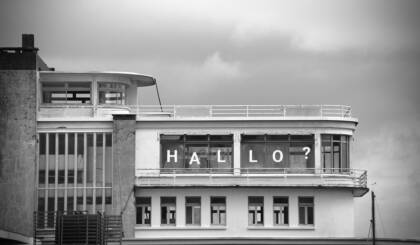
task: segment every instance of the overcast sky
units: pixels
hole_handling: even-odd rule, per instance
[[[198,1],[48,1],[4,1],[0,1],[0,46],[18,46],[22,33],[33,33],[43,59],[58,70],[73,71],[111,70],[138,72],[156,77],[164,104],[349,104],[359,120],[352,151],[352,168],[368,169],[369,187],[376,192],[378,203],[378,233],[380,237],[420,238],[420,108],[420,80],[420,1],[372,1],[368,0],[352,1]],[[370,208],[370,194],[356,200],[356,235],[365,237],[369,231]],[[153,89],[145,88],[140,91],[142,103],[158,103]]]

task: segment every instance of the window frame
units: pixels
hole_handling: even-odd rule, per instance
[[[248,196],[248,226],[264,226],[265,219],[264,218],[264,196]],[[251,203],[251,198],[262,198],[262,203]],[[250,217],[251,211],[253,215],[253,222],[251,222]],[[258,222],[258,213],[260,213],[261,221],[262,222]],[[262,210],[258,210],[258,207],[262,208],[260,209]]]
[[[136,197],[136,221],[136,225],[145,226],[151,226],[152,216],[152,198],[149,196],[142,196],[140,197]],[[138,223],[138,208],[141,208],[142,216],[142,222],[144,223]],[[137,200],[138,200],[137,198],[147,198],[149,203],[138,203]],[[146,223],[145,221],[146,219],[144,218],[146,213],[146,209],[144,208],[148,208],[149,214],[149,223]]]
[[[202,211],[201,198],[200,196],[186,196],[185,199],[185,224],[188,226],[201,226],[202,222],[201,211]],[[191,208],[191,223],[188,223],[188,208]],[[194,198],[198,198],[199,200],[199,202],[188,202],[189,197],[190,199]],[[197,211],[199,215],[199,220],[198,225],[195,221],[195,215]]]
[[[300,226],[315,226],[315,200],[314,196],[299,196],[298,199],[298,221]],[[300,210],[301,206],[304,210],[304,223],[301,223],[301,214]],[[312,224],[309,223],[309,217],[308,219],[309,213],[309,208],[312,208]],[[304,202],[300,200],[304,198],[310,198],[312,199],[312,203],[304,203]]]
[[[331,171],[332,173],[343,172],[348,172],[350,167],[350,142],[351,136],[347,135],[337,134],[321,134],[321,159],[322,169],[326,172]],[[335,144],[338,144],[340,148],[338,152],[339,155],[338,160],[338,167],[335,166],[335,153],[337,153],[334,148]],[[330,154],[329,160],[326,160],[326,154]],[[329,147],[329,151],[325,151],[325,147]],[[341,139],[333,139],[338,136]],[[343,153],[346,152],[346,154]]]
[[[289,197],[287,196],[273,196],[273,225],[276,226],[289,226],[290,221],[289,218],[290,218]],[[275,199],[277,198],[284,198],[288,201],[285,203],[275,203]],[[284,216],[284,219],[282,223],[281,221],[281,212],[285,210],[284,208],[287,208],[287,219],[285,214]],[[275,209],[276,207],[280,207],[284,209],[280,209],[279,213],[277,214],[276,214]],[[279,215],[280,217],[277,219],[279,219],[279,223],[276,223],[276,215]]]
[[[163,226],[176,226],[177,224],[177,216],[176,218],[177,213],[176,196],[161,196],[160,199],[160,208],[161,212],[160,217],[160,224]],[[165,198],[174,198],[175,203],[164,203],[161,201]],[[165,207],[166,207],[166,223],[163,223],[163,215],[162,208]],[[171,223],[171,209],[172,207],[174,211],[173,215],[174,223]]]
[[[226,226],[227,224],[227,211],[226,196],[210,196],[210,224],[214,226]],[[215,210],[218,218],[218,222],[216,223],[214,222],[213,215],[213,207],[217,207],[216,208]],[[224,203],[213,203],[213,199],[215,198],[222,198],[224,199]],[[221,211],[224,211],[225,218],[224,219],[224,223],[222,223],[220,222],[221,218]],[[224,210],[219,209],[224,206]]]
[[[98,98],[97,101],[98,105],[108,105],[106,106],[113,105],[117,105],[115,106],[122,105],[126,105],[127,99],[127,95],[128,85],[123,83],[106,81],[97,81],[97,94]],[[121,94],[121,100],[120,98],[121,103],[101,103],[101,98],[100,94],[101,92],[105,92],[105,94],[109,93],[118,94],[116,93]],[[102,84],[119,85],[115,88],[111,87],[101,87],[101,83]],[[118,86],[123,86],[123,88],[119,88]]]
[[[73,105],[78,106],[92,106],[93,104],[93,81],[41,81],[40,84],[41,101],[40,102],[41,105],[65,105],[69,106]],[[89,93],[85,93],[90,95],[89,96],[89,102],[87,103],[69,103],[66,101],[73,101],[68,99],[67,93],[68,95],[72,88],[68,85],[74,83],[84,83],[89,84]],[[47,91],[54,92],[60,92],[62,91],[65,96],[63,102],[52,103],[52,102],[45,102],[45,99],[44,92],[49,92]],[[58,87],[54,89],[46,89],[43,84],[63,84],[63,87]],[[52,101],[52,97],[49,99]],[[76,97],[78,96],[74,97],[72,98],[78,98]]]

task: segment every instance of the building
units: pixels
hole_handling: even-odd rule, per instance
[[[29,241],[35,229],[51,228],[54,222],[32,215],[36,212],[83,210],[94,213],[122,214],[125,242],[134,244],[155,242],[166,243],[190,243],[245,242],[264,243],[271,239],[279,243],[291,240],[324,244],[354,237],[354,199],[368,193],[366,171],[352,169],[350,152],[352,137],[358,122],[348,106],[314,105],[301,106],[223,105],[203,106],[154,106],[138,105],[138,88],[155,85],[155,78],[133,73],[103,72],[58,72],[50,68],[38,57],[32,35],[23,35],[23,48],[4,48],[0,49],[1,126],[0,136],[1,152],[0,190],[3,197],[0,201],[0,234],[3,239]]]

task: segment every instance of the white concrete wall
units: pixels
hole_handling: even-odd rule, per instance
[[[152,197],[152,219],[151,226],[147,227],[138,225],[135,229],[135,237],[139,238],[176,237],[296,237],[354,237],[354,232],[353,221],[354,221],[353,198],[351,191],[347,190],[319,189],[251,188],[207,188],[177,189],[172,188],[168,189],[140,189],[136,190],[136,196],[147,196]],[[177,226],[160,226],[160,196],[177,196]],[[272,204],[273,196],[289,196],[289,226],[283,227],[273,226]],[[227,223],[226,227],[214,226],[210,224],[210,196],[226,196],[227,216]],[[264,225],[256,228],[248,226],[248,196],[264,196]],[[201,226],[185,226],[185,196],[201,196]],[[314,196],[314,226],[299,226],[298,221],[298,196]]]

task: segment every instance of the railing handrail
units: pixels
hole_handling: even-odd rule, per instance
[[[261,117],[266,116],[286,118],[291,117],[323,117],[348,118],[352,118],[350,106],[342,105],[161,105],[128,105],[132,112],[140,116],[144,116],[148,114],[167,114],[174,119],[178,117],[193,117],[197,116],[206,117],[239,117]]]

